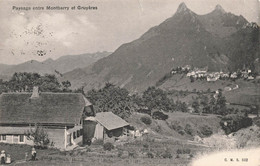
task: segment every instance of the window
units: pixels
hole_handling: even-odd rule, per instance
[[[84,135],[83,134],[83,129],[80,129],[80,136]]]
[[[16,134],[15,136],[14,134],[12,139],[14,140],[12,140],[14,144],[15,143],[18,143],[19,141],[19,135]]]
[[[73,132],[73,139],[76,139],[76,132]]]
[[[2,135],[2,140],[5,141],[6,141],[6,135]]]
[[[0,135],[0,142],[2,139],[2,135]]]
[[[80,130],[77,130],[77,137],[80,137]]]
[[[19,142],[24,142],[24,135],[20,135],[19,138]]]

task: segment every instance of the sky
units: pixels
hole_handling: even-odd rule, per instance
[[[113,52],[121,45],[132,41],[138,38],[150,28],[159,24],[174,14],[181,1],[185,3],[187,7],[196,13],[202,15],[211,12],[217,4],[221,5],[226,12],[230,12],[237,15],[242,15],[250,22],[257,22],[260,26],[260,0],[163,0],[70,0],[0,0],[0,64],[18,64],[32,59],[42,61],[49,58],[56,59],[62,56],[107,51]],[[46,10],[46,6],[57,7],[69,7],[69,10]],[[45,10],[33,10],[33,7],[43,7]],[[94,9],[84,10],[90,6],[98,9]],[[23,10],[30,7],[30,10]],[[75,10],[70,9],[75,6]]]

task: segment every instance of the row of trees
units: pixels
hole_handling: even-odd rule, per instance
[[[124,88],[120,88],[112,84],[108,83],[102,89],[96,90],[93,89],[87,92],[86,96],[94,106],[97,112],[106,111],[111,111],[116,114],[123,118],[128,117],[132,112],[137,110],[143,108],[151,110],[155,109],[156,110],[162,110],[168,112],[178,111],[187,112],[189,107],[183,102],[179,101],[175,102],[170,98],[168,97],[167,92],[160,89],[154,87],[150,87],[140,95],[134,94],[136,95],[130,95],[128,91]]]
[[[168,92],[158,88],[154,87],[150,87],[141,94],[130,95],[126,89],[118,87],[109,83],[107,83],[103,89],[97,90],[91,90],[87,92],[86,96],[94,106],[97,112],[106,111],[111,111],[116,114],[123,118],[128,117],[133,111],[137,111],[138,109],[157,110],[162,110],[166,112],[172,112],[176,111],[183,112],[188,112],[189,110],[188,105],[184,102],[178,100],[176,101],[169,97]],[[226,105],[226,100],[221,91],[219,89],[219,93],[215,94],[209,93],[198,93],[197,97],[193,99],[191,106],[195,112],[202,114],[203,113],[213,114],[224,115],[235,112],[235,110],[229,110]]]
[[[72,91],[68,88],[72,85],[69,81],[63,81],[61,84],[58,80],[55,75],[47,74],[43,76],[37,73],[32,73],[22,72],[20,73],[14,73],[10,80],[6,81],[0,80],[0,93],[5,92],[31,92],[34,86],[38,86],[40,90],[41,91],[45,92],[49,91],[51,92]]]
[[[192,107],[194,110],[196,112],[201,114],[202,113],[217,114],[222,115],[226,115],[228,112],[226,105],[226,99],[223,95],[221,90],[219,90],[219,93],[214,95],[215,94],[211,94],[209,98],[207,95],[201,94],[197,97],[196,97],[192,103]]]

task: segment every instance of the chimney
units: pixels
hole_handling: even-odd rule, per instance
[[[39,90],[38,86],[34,86],[33,89],[32,95],[31,98],[38,98],[39,96],[39,92],[38,88]]]

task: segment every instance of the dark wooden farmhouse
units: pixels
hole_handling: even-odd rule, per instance
[[[36,124],[40,125],[44,127],[48,135],[50,140],[54,143],[54,146],[61,149],[65,149],[78,144],[82,143],[83,127],[82,129],[84,111],[94,112],[91,104],[82,94],[76,93],[38,93],[38,88],[34,88],[34,93],[4,93],[0,95],[0,142],[10,143],[25,144],[33,144],[33,142],[29,140],[25,137],[24,133],[31,128]]]

